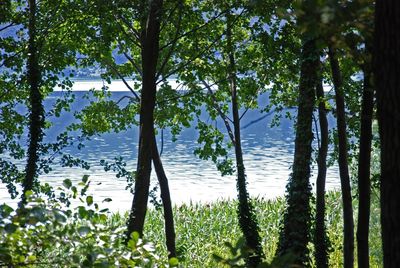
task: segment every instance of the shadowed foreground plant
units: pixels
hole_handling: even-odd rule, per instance
[[[217,254],[213,254],[213,257],[218,263],[237,268],[242,267],[247,267],[245,261],[247,259],[253,254],[251,249],[246,246],[245,239],[242,237],[233,245],[226,241],[225,246],[229,249],[230,257],[223,257]],[[298,268],[303,266],[294,264],[296,260],[296,256],[290,253],[280,256],[276,256],[270,263],[264,260],[257,265],[257,268],[278,268],[282,267],[291,268]]]
[[[62,189],[56,197],[49,199],[45,199],[28,191],[26,195],[27,203],[23,210],[15,210],[6,204],[0,205],[0,266],[17,267],[21,266],[32,267],[172,267],[178,265],[178,259],[172,258],[167,265],[155,252],[153,245],[140,239],[138,233],[132,233],[131,238],[125,247],[124,240],[125,227],[112,226],[106,223],[110,215],[108,209],[100,209],[99,205],[94,202],[93,196],[87,194],[90,183],[88,176],[84,176],[78,187],[74,186],[70,180],[64,180]],[[106,198],[102,202],[108,202],[112,199]]]

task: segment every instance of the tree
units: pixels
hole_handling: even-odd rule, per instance
[[[371,183],[370,177],[371,157],[372,129],[372,125],[374,102],[374,88],[371,82],[372,78],[371,62],[367,59],[363,69],[364,76],[363,81],[364,81],[362,101],[360,139],[360,146],[358,162],[358,180],[359,202],[357,233],[357,245],[358,267],[369,267],[369,247],[368,242],[369,230]],[[370,56],[372,53],[372,49],[368,43],[366,45]]]
[[[312,150],[311,143],[313,139],[312,128],[312,117],[315,100],[315,90],[318,80],[317,75],[319,62],[316,44],[316,40],[311,38],[304,38],[303,48],[301,58],[301,75],[299,87],[299,102],[296,126],[296,131],[294,161],[292,169],[293,170],[287,186],[287,206],[284,217],[284,225],[280,235],[278,254],[283,255],[289,253],[297,255],[296,263],[302,265],[308,263],[309,252],[307,245],[310,240],[310,233],[311,211],[310,207],[311,189],[309,181],[310,175],[311,154]]]
[[[314,238],[316,266],[320,268],[328,267],[329,263],[328,254],[328,238],[326,233],[325,214],[325,190],[327,166],[326,161],[327,161],[327,157],[329,141],[329,135],[327,115],[326,101],[324,96],[322,74],[320,74],[322,80],[317,84],[316,93],[317,98],[320,130],[320,143],[319,145],[317,162],[318,166],[318,173],[316,181],[316,205],[315,228]]]
[[[13,198],[17,195],[15,186],[21,183],[23,192],[22,199],[23,203],[27,191],[48,191],[50,187],[40,184],[37,177],[43,172],[49,172],[51,168],[48,159],[45,158],[67,144],[60,141],[50,144],[43,143],[42,138],[45,133],[45,113],[42,102],[45,97],[51,92],[57,84],[67,87],[71,83],[62,71],[75,60],[74,50],[79,42],[75,42],[79,37],[72,38],[65,33],[66,26],[58,21],[61,16],[67,21],[76,14],[66,3],[58,4],[43,1],[39,4],[35,1],[28,1],[24,3],[11,0],[1,28],[1,74],[2,80],[0,84],[1,93],[0,97],[2,114],[1,121],[2,128],[1,132],[0,151],[8,150],[10,158],[1,159],[2,173],[2,181],[6,182],[10,193]],[[28,143],[26,164],[24,172],[17,165],[13,164],[11,159],[23,159],[25,155],[24,140],[25,136],[24,125],[28,125],[27,137]],[[54,115],[56,110],[60,113],[65,107],[63,101],[58,99],[53,109],[46,111],[46,115]]]
[[[301,36],[302,42],[302,49],[300,59],[300,79],[298,89],[299,92],[295,142],[294,160],[292,168],[292,172],[287,185],[287,189],[286,200],[287,204],[285,212],[279,241],[277,255],[293,254],[296,258],[295,263],[299,265],[307,265],[309,262],[309,253],[308,244],[310,240],[311,209],[310,204],[311,195],[310,178],[310,171],[313,135],[312,130],[312,123],[313,111],[315,103],[315,91],[319,81],[320,52],[317,45],[319,30],[315,26],[319,19],[315,10],[315,1],[305,1],[300,4],[297,19],[297,27],[304,30]]]
[[[354,235],[351,189],[350,190],[349,163],[358,157],[359,215],[357,237],[358,262],[360,267],[369,267],[368,240],[370,195],[370,173],[371,131],[373,100],[373,93],[369,82],[370,76],[368,72],[371,52],[370,43],[372,25],[371,20],[372,2],[364,1],[326,2],[326,13],[322,13],[326,19],[322,25],[328,49],[329,60],[331,64],[332,79],[335,90],[337,123],[339,166],[342,189],[344,228],[344,267],[353,267]],[[353,77],[362,71],[364,75],[363,103],[360,107],[360,101],[361,81],[357,81]],[[361,121],[357,117],[345,115],[347,114],[361,113]],[[339,56],[342,52],[346,56]],[[361,145],[356,145],[359,140]],[[360,153],[356,152],[359,147]],[[347,103],[344,102],[345,95]],[[341,61],[341,68],[338,66]]]
[[[212,33],[207,33],[187,45],[198,42],[206,42],[212,45],[210,51],[188,67],[188,71],[180,75],[180,79],[188,81],[193,91],[197,91],[193,98],[202,100],[211,119],[216,121],[219,117],[222,122],[222,131],[216,126],[204,122],[198,116],[199,142],[202,146],[196,149],[195,153],[202,159],[210,159],[216,163],[217,167],[223,175],[234,172],[226,150],[233,146],[236,177],[237,181],[238,207],[237,217],[247,245],[250,250],[251,254],[247,260],[247,265],[254,267],[259,263],[262,252],[257,221],[253,206],[247,191],[247,183],[241,138],[240,122],[249,109],[259,109],[258,96],[267,90],[266,84],[272,81],[268,80],[279,73],[274,64],[269,61],[274,57],[270,46],[265,55],[262,54],[263,42],[268,43],[265,47],[272,44],[274,38],[281,40],[282,30],[278,25],[282,22],[278,20],[274,20],[270,14],[264,14],[263,18],[255,19],[251,10],[246,6],[229,6],[225,3],[221,5],[215,4],[215,10],[227,10],[223,22],[217,23]],[[263,26],[268,23],[270,27],[271,35]]]
[[[328,52],[332,73],[334,83],[336,104],[339,147],[339,167],[341,186],[342,191],[343,209],[344,231],[344,239],[343,243],[344,247],[344,267],[348,268],[353,267],[354,259],[354,226],[351,191],[348,163],[347,133],[346,128],[345,106],[344,95],[342,85],[342,78],[338,61],[336,55],[335,47],[329,46]]]
[[[383,261],[384,267],[400,267],[400,218],[399,214],[400,208],[400,185],[399,181],[400,167],[400,92],[400,33],[398,30],[400,26],[400,6],[398,2],[393,0],[385,1],[377,0],[375,10],[375,34],[373,46],[374,50],[374,63],[373,61],[377,99],[377,107],[381,148],[381,187],[380,185],[382,237],[383,247]]]
[[[251,251],[246,263],[250,267],[256,267],[260,262],[263,255],[258,224],[252,203],[251,203],[247,189],[247,186],[241,139],[239,107],[240,107],[238,92],[240,88],[237,81],[238,67],[235,54],[240,46],[240,41],[236,41],[237,36],[234,36],[235,23],[239,19],[243,12],[235,15],[229,10],[226,15],[226,24],[225,28],[226,42],[221,49],[224,60],[221,63],[224,69],[220,74],[211,73],[200,73],[199,76],[209,78],[217,76],[227,76],[227,81],[216,83],[220,90],[229,89],[229,94],[233,119],[231,121],[223,108],[219,106],[218,100],[209,83],[204,80],[201,81],[205,85],[212,100],[212,105],[217,111],[224,123],[235,152],[235,158],[237,178],[238,203],[238,214],[239,224],[246,240],[246,244]],[[246,66],[241,65],[240,68],[246,68]],[[232,122],[233,130],[231,126],[230,121]],[[216,59],[211,60],[216,61]]]
[[[142,82],[139,129],[140,134],[139,139],[139,148],[137,166],[137,171],[135,185],[135,191],[128,223],[127,238],[128,240],[132,232],[137,232],[142,236],[149,192],[151,168],[152,152],[154,138],[154,111],[156,100],[156,86],[157,66],[159,54],[159,49],[160,29],[163,1],[161,0],[157,0],[149,2],[148,11],[146,15],[146,21],[142,21],[142,29],[140,34],[143,78]]]
[[[173,135],[179,133],[182,125],[188,126],[191,119],[191,108],[179,103],[181,97],[179,91],[172,89],[167,80],[170,76],[183,71],[186,66],[190,64],[207,51],[207,48],[201,48],[193,54],[183,59],[175,56],[180,49],[184,50],[188,38],[204,28],[209,28],[209,24],[219,17],[219,13],[207,18],[202,17],[202,10],[204,3],[177,1],[163,1],[157,5],[154,1],[148,4],[140,2],[118,4],[111,7],[104,3],[100,3],[101,11],[96,15],[102,19],[98,21],[100,29],[100,36],[94,35],[93,40],[99,40],[102,45],[101,51],[92,50],[92,46],[88,46],[87,53],[108,70],[104,77],[121,79],[132,93],[133,102],[140,101],[140,119],[139,150],[134,195],[131,214],[128,224],[128,237],[135,230],[142,235],[148,198],[151,168],[151,161],[149,165],[149,156],[154,165],[159,180],[166,224],[167,243],[170,256],[175,256],[175,235],[173,223],[173,217],[167,178],[165,174],[155,141],[155,126],[162,128],[171,127]],[[131,88],[124,77],[130,77],[141,82]],[[121,63],[116,61],[113,52],[125,57],[126,62]],[[141,88],[139,94],[134,91]],[[192,9],[196,4],[199,9]]]
[[[28,35],[29,35],[28,42],[28,55],[27,76],[27,80],[29,84],[29,100],[31,108],[29,119],[29,141],[28,156],[25,174],[25,178],[23,182],[23,189],[22,202],[26,201],[25,196],[26,192],[33,190],[34,182],[38,174],[38,168],[39,148],[43,138],[44,116],[44,110],[42,101],[43,97],[40,91],[41,75],[38,58],[36,18],[36,0],[29,0],[28,4],[29,12]]]
[[[234,140],[233,140],[235,151],[237,178],[237,184],[239,205],[238,212],[240,226],[245,236],[247,244],[253,252],[250,256],[248,263],[250,267],[256,267],[259,263],[263,254],[262,252],[261,241],[260,237],[258,233],[259,229],[258,223],[255,217],[253,206],[249,200],[249,196],[246,187],[246,179],[245,170],[241,145],[240,120],[238,103],[236,73],[236,67],[232,37],[233,20],[232,15],[228,13],[227,16],[227,28],[226,32],[228,57],[228,74],[231,93],[231,97],[234,132]]]
[[[15,7],[10,0],[5,5],[1,5],[0,28],[0,47],[1,51],[0,55],[0,135],[0,174],[1,182],[5,184],[11,197],[16,198],[18,194],[16,185],[21,184],[24,176],[23,171],[11,160],[16,159],[22,160],[25,156],[25,152],[24,147],[20,141],[24,135],[24,126],[28,124],[27,116],[18,112],[16,107],[25,104],[28,98],[28,93],[24,87],[16,81],[23,81],[23,77],[24,61],[22,55],[23,51],[21,47],[25,40],[21,37],[13,37],[13,33],[17,25],[20,25],[22,21],[25,21],[26,16],[21,12],[17,12]],[[5,154],[9,154],[11,159],[7,158]]]

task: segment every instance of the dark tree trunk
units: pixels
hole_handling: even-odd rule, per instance
[[[318,174],[316,182],[316,212],[315,235],[314,241],[315,245],[315,256],[317,268],[327,268],[329,264],[328,255],[328,238],[326,234],[325,215],[325,190],[327,167],[326,163],[328,150],[329,139],[328,134],[329,134],[328,125],[322,80],[322,78],[316,88],[316,94],[319,102],[318,103],[319,121],[321,136],[321,141],[318,153]]]
[[[295,148],[294,156],[293,171],[287,186],[287,206],[284,218],[284,225],[280,235],[280,239],[278,249],[278,254],[282,255],[289,253],[296,255],[296,263],[300,265],[308,265],[309,259],[309,251],[307,246],[310,241],[310,233],[311,211],[310,207],[311,189],[309,180],[313,137],[312,130],[312,118],[315,101],[315,89],[318,82],[319,54],[316,45],[316,39],[304,40],[301,57],[301,69],[299,89],[298,110],[296,129]]]
[[[171,200],[168,182],[168,179],[165,173],[163,166],[158,150],[156,140],[154,135],[152,150],[152,155],[153,162],[160,186],[161,196],[164,212],[165,229],[167,250],[169,251],[168,258],[176,257],[175,238],[175,234],[173,213]]]
[[[348,163],[348,155],[345,110],[345,105],[341,73],[335,51],[333,47],[329,45],[329,51],[328,51],[330,63],[331,64],[332,76],[335,90],[337,117],[338,139],[339,161],[338,159],[340,177],[342,194],[343,208],[344,230],[343,252],[344,254],[344,268],[352,268],[354,264],[354,226],[352,202],[351,190]]]
[[[43,131],[42,131],[44,120],[44,111],[42,101],[42,96],[40,90],[41,73],[38,61],[38,56],[36,40],[36,0],[29,0],[28,4],[29,8],[28,41],[28,54],[27,77],[30,92],[29,97],[30,109],[31,109],[29,117],[29,141],[27,165],[25,170],[26,174],[23,183],[23,189],[22,202],[25,203],[25,193],[30,190],[32,190],[37,176],[38,168],[39,153],[38,150],[43,137]]]
[[[385,268],[394,268],[400,267],[400,30],[400,2],[396,0],[377,0],[376,4],[375,27],[374,54],[374,65],[375,81],[377,96],[377,106],[381,146],[381,216],[383,251],[383,260]]]
[[[142,237],[147,206],[150,182],[152,152],[152,145],[154,137],[154,110],[156,98],[156,70],[159,54],[159,38],[161,14],[163,0],[150,1],[150,5],[146,25],[141,34],[142,56],[142,66],[143,76],[141,96],[140,119],[139,146],[137,169],[133,202],[128,222],[127,239],[129,239],[132,232],[138,232]]]
[[[359,203],[357,233],[357,244],[358,268],[369,268],[369,247],[368,243],[369,239],[370,200],[370,192],[371,188],[370,177],[371,148],[372,136],[372,123],[374,100],[374,91],[370,82],[371,78],[371,71],[370,64],[367,64],[364,68],[364,84],[362,101],[361,118],[360,147],[358,165],[358,181]]]
[[[256,267],[260,262],[263,255],[261,243],[261,239],[259,235],[259,226],[255,214],[253,204],[252,204],[248,194],[245,170],[241,145],[240,120],[237,96],[236,66],[234,54],[234,47],[232,43],[232,22],[231,15],[228,13],[227,20],[227,29],[228,55],[229,61],[228,65],[229,70],[228,71],[231,94],[232,109],[234,132],[234,145],[236,161],[238,198],[239,202],[238,207],[238,212],[239,224],[246,240],[247,245],[252,252],[247,260],[248,267]]]

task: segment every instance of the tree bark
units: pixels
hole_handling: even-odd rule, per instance
[[[38,55],[36,39],[36,0],[29,0],[28,4],[29,10],[28,35],[28,53],[27,74],[27,78],[29,85],[30,94],[29,95],[30,110],[31,109],[29,117],[29,138],[28,157],[25,172],[25,177],[23,183],[23,188],[22,203],[26,203],[26,198],[25,196],[26,192],[33,189],[36,178],[38,174],[39,147],[43,137],[44,114],[44,110],[42,102],[42,96],[40,90],[41,73],[38,59]]]
[[[246,240],[247,245],[251,251],[250,255],[247,260],[248,267],[256,267],[261,261],[263,255],[261,243],[261,239],[259,235],[259,228],[253,205],[248,194],[245,170],[241,145],[240,120],[237,96],[236,66],[234,54],[234,47],[232,41],[232,21],[231,14],[227,14],[227,31],[228,61],[228,69],[229,81],[231,92],[231,99],[233,120],[234,136],[234,145],[236,162],[237,176],[237,182],[238,198],[239,202],[238,207],[238,212],[239,224]]]
[[[376,0],[374,52],[374,67],[375,81],[377,96],[377,106],[381,147],[381,189],[380,187],[381,209],[382,238],[383,246],[383,262],[385,268],[391,268],[400,267],[400,159],[400,53],[400,2],[396,0]]]
[[[368,243],[369,239],[370,202],[370,193],[371,189],[370,176],[371,152],[372,132],[372,121],[374,101],[374,92],[373,87],[370,82],[371,78],[371,73],[370,62],[364,68],[364,83],[361,114],[361,121],[360,144],[358,166],[358,181],[359,203],[357,233],[357,245],[358,267],[363,268],[369,268],[369,247]]]
[[[139,147],[136,178],[133,202],[128,222],[127,239],[129,240],[132,232],[138,232],[142,237],[147,206],[150,182],[152,152],[152,145],[154,137],[154,112],[156,97],[156,70],[159,54],[159,40],[161,13],[163,0],[153,0],[150,4],[146,25],[141,34],[142,56],[142,64],[143,76],[140,107],[140,120],[139,143]]]
[[[338,161],[342,193],[343,209],[344,231],[343,251],[344,255],[344,268],[351,268],[354,264],[354,226],[352,202],[350,179],[348,165],[348,154],[345,111],[345,104],[342,83],[342,79],[338,61],[336,55],[335,49],[330,45],[328,51],[335,91],[337,115],[338,141],[339,140],[338,148],[339,152],[339,159]]]
[[[293,170],[287,186],[287,206],[284,218],[284,225],[280,235],[280,239],[277,253],[282,256],[288,253],[295,254],[296,258],[295,263],[301,266],[307,266],[309,262],[309,255],[308,244],[310,240],[310,233],[311,211],[310,207],[311,189],[309,180],[313,137],[312,130],[312,118],[315,101],[315,89],[318,82],[319,54],[317,48],[315,39],[305,39],[303,43],[301,58],[301,69],[299,89],[298,108],[295,143]]]
[[[153,162],[160,186],[161,196],[164,212],[165,229],[167,250],[169,251],[168,258],[176,257],[175,236],[174,222],[172,206],[167,176],[166,176],[157,146],[156,140],[154,135],[152,150],[152,156]]]
[[[316,94],[319,101],[318,103],[319,121],[321,136],[321,141],[318,153],[318,173],[316,183],[316,212],[315,235],[315,256],[317,268],[327,268],[329,264],[328,253],[328,238],[326,234],[325,215],[325,190],[327,167],[326,162],[328,150],[329,138],[328,122],[326,112],[326,108],[322,80],[322,76],[316,88]]]

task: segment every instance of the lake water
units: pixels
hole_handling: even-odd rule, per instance
[[[258,196],[268,198],[273,198],[284,195],[287,181],[293,159],[294,145],[293,123],[284,118],[279,126],[271,128],[270,124],[273,114],[242,130],[242,144],[249,191],[251,196]],[[137,128],[120,133],[111,133],[96,137],[85,143],[85,148],[81,150],[74,148],[67,148],[68,152],[87,161],[91,167],[90,171],[77,168],[63,168],[59,166],[53,166],[53,172],[43,175],[39,178],[55,186],[62,184],[63,179],[68,178],[75,182],[80,180],[84,174],[89,174],[92,182],[91,190],[97,203],[109,196],[113,201],[108,205],[113,211],[130,209],[133,195],[126,189],[126,182],[124,178],[116,178],[115,172],[105,172],[100,160],[112,162],[115,157],[122,156],[127,163],[127,169],[133,171],[136,167],[138,133]],[[211,202],[219,199],[236,198],[236,186],[235,175],[222,177],[212,162],[201,160],[192,153],[197,146],[197,130],[193,127],[188,129],[184,129],[176,142],[171,141],[171,136],[168,131],[164,131],[164,143],[162,159],[169,182],[173,204],[178,204],[191,202]],[[72,111],[80,110],[89,101],[81,99],[86,90],[95,87],[100,87],[102,83],[95,81],[80,81],[75,84],[76,103],[72,106]],[[73,121],[72,114],[64,114],[46,134],[46,140],[52,140],[69,124]],[[337,167],[328,169],[327,180],[327,189],[339,188],[339,181]],[[122,92],[126,89],[121,82],[114,82],[111,87],[113,99],[119,99],[131,92]],[[246,126],[250,122],[264,115],[256,111],[250,111],[243,117],[242,126]],[[4,186],[0,185],[1,202],[10,202]],[[46,106],[60,96],[63,92],[54,92],[46,102]],[[314,163],[312,183],[315,183],[317,171]],[[262,96],[259,101],[267,103],[267,96]],[[223,127],[223,123],[217,122],[219,126]],[[153,174],[153,183],[157,180]]]

